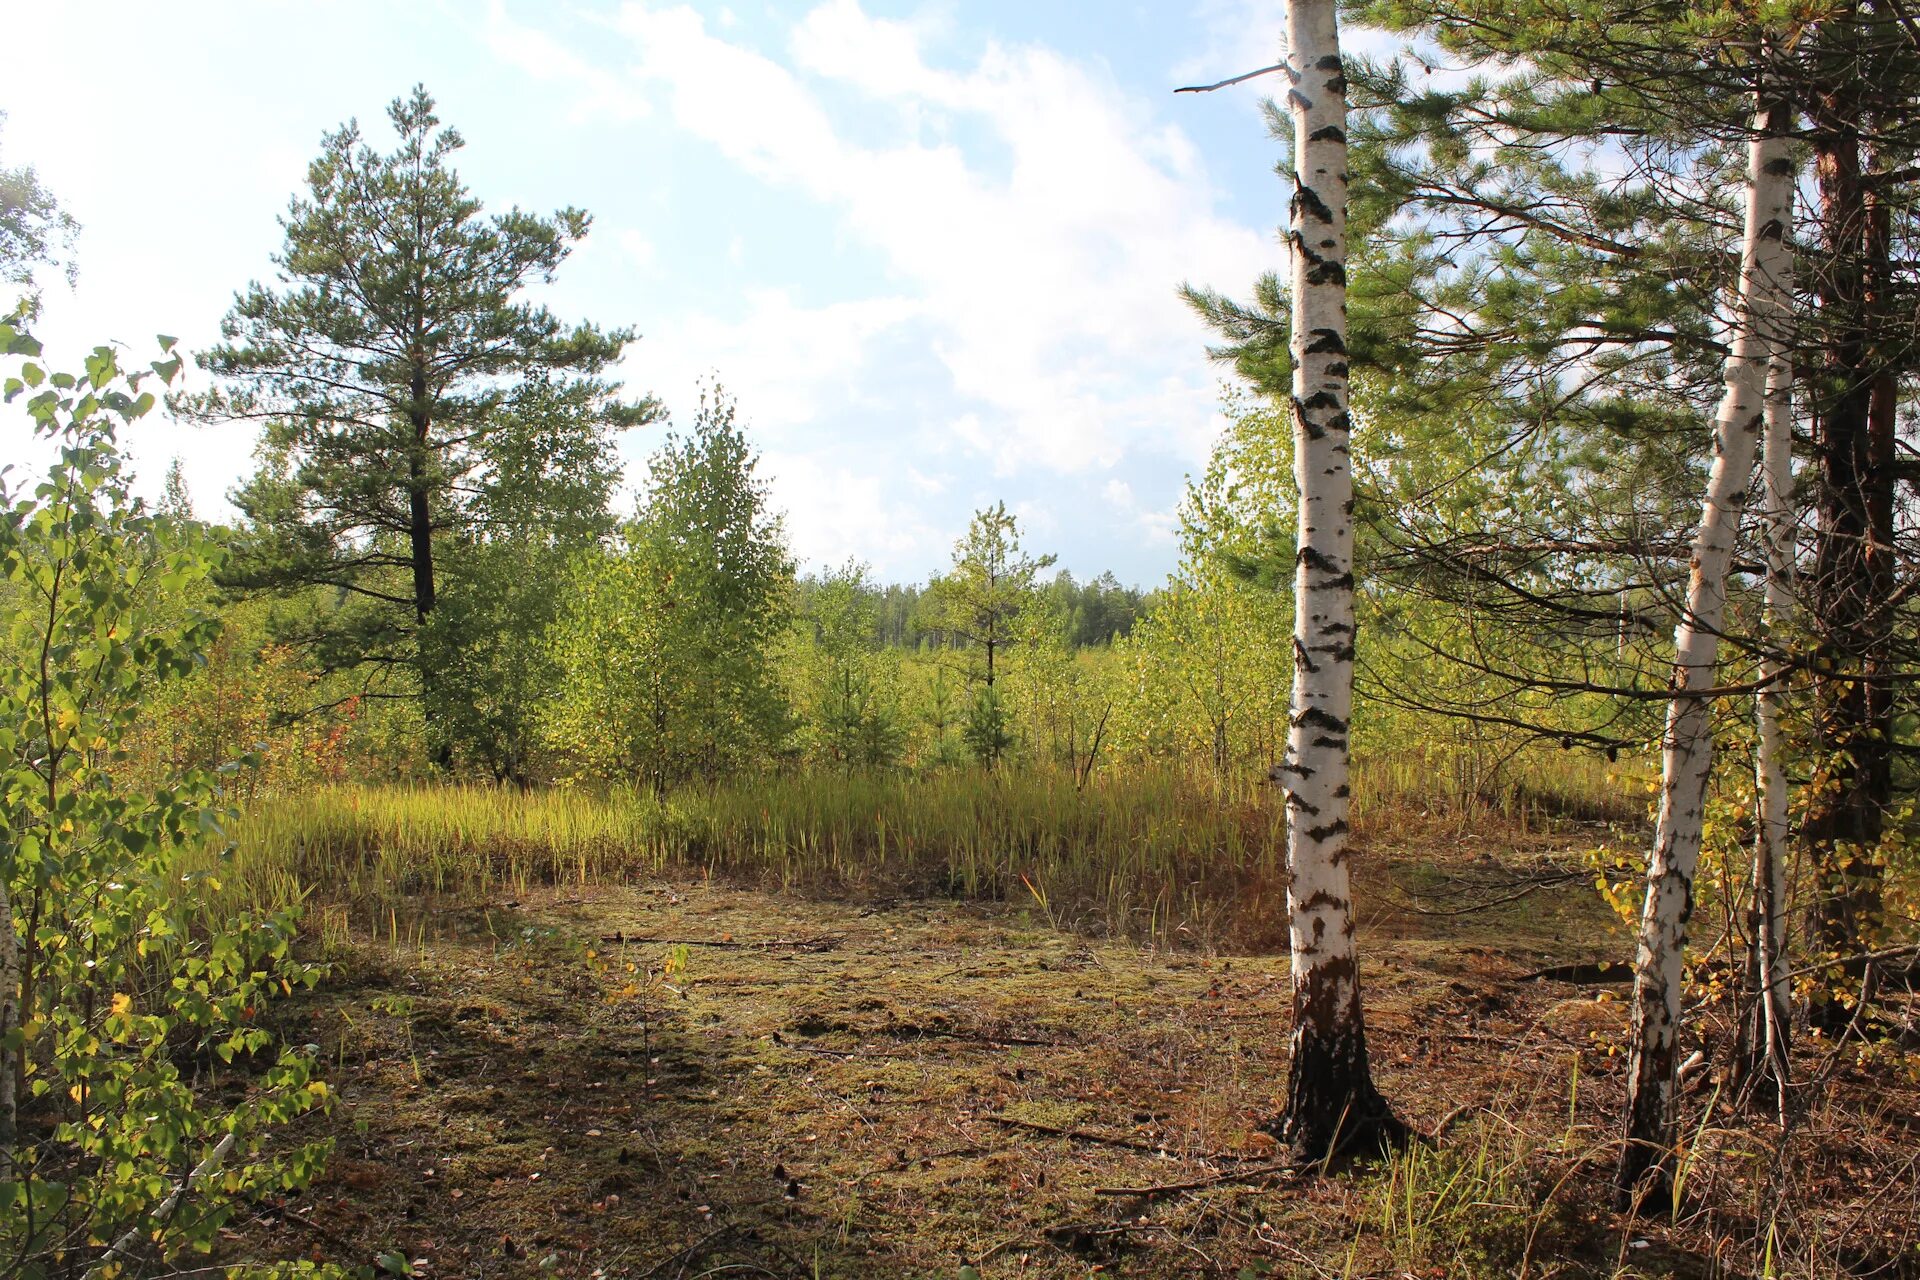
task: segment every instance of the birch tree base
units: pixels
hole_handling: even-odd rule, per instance
[[[1286,1109],[1264,1128],[1286,1148],[1294,1162],[1304,1164],[1344,1158],[1364,1158],[1403,1148],[1412,1134],[1372,1083],[1364,1030],[1358,1008],[1339,1010],[1341,999],[1358,1004],[1357,984],[1350,980],[1328,984],[1327,1000],[1316,1000],[1314,991],[1302,991],[1297,1000]]]

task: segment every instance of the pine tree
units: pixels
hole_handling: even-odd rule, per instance
[[[652,401],[625,402],[605,376],[634,334],[582,324],[568,327],[524,292],[549,280],[590,226],[586,213],[569,207],[547,219],[518,210],[486,217],[450,163],[464,141],[442,125],[424,88],[388,108],[399,145],[384,155],[365,145],[354,122],[326,136],[303,193],[289,206],[277,282],[244,289],[223,324],[224,342],[198,357],[219,388],[187,406],[202,418],[240,418],[262,422],[261,470],[234,495],[246,523],[225,581],[234,588],[294,592],[321,586],[339,593],[342,607],[310,615],[303,639],[327,669],[363,669],[375,696],[418,697],[430,723],[444,717],[436,663],[423,639],[447,577],[443,559],[477,519],[476,493],[494,470],[493,443],[512,420],[511,402],[526,379],[544,378],[573,428],[587,435],[650,421],[658,414]],[[444,759],[452,743],[436,728],[434,753]]]
[[[964,726],[964,738],[977,759],[991,766],[1013,742],[1004,699],[997,685],[1004,651],[1019,641],[1017,620],[1034,591],[1036,575],[1056,561],[1054,555],[1030,556],[1021,545],[1017,519],[1000,503],[975,513],[965,536],[956,541],[951,571],[930,581],[921,602],[920,627],[940,634],[947,643],[960,645],[967,659],[967,679],[976,686]]]

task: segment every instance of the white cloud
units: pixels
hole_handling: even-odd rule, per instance
[[[1216,195],[1188,136],[1121,92],[1105,73],[1046,48],[989,43],[972,66],[955,71],[929,63],[930,25],[874,18],[854,0],[826,0],[791,32],[790,65],[717,34],[689,6],[627,3],[612,23],[630,42],[630,75],[675,123],[753,176],[831,206],[855,239],[876,250],[933,327],[932,345],[967,408],[960,436],[1003,473],[1034,465],[1063,472],[1110,468],[1138,448],[1186,451],[1212,418],[1212,377],[1201,352],[1206,334],[1174,294],[1183,278],[1239,285],[1279,258],[1271,237],[1212,213]],[[853,141],[827,90],[854,91],[896,111],[963,122],[994,145],[968,150],[949,140],[878,145]],[[804,418],[820,412],[817,400],[795,409],[767,400],[763,417]],[[788,333],[753,358],[782,362]]]
[[[941,562],[952,535],[937,529],[915,508],[911,496],[902,494],[881,476],[860,471],[812,453],[769,450],[763,456],[762,473],[771,478],[773,504],[788,514],[787,526],[792,548],[803,567],[818,569],[841,564],[850,557],[867,562],[882,579],[914,576],[926,565]]]
[[[573,86],[577,94],[572,117],[577,121],[597,117],[630,120],[648,115],[651,109],[649,103],[624,77],[607,72],[545,32],[510,19],[502,0],[492,0],[482,31],[483,40],[496,57],[540,80],[562,82]]]
[[[922,304],[912,299],[883,297],[853,300],[812,308],[800,306],[782,289],[749,291],[747,315],[732,321],[697,312],[654,327],[628,352],[624,372],[630,384],[660,395],[676,410],[694,403],[696,382],[717,375],[756,423],[759,437],[784,446],[796,439],[793,429],[813,422],[856,397],[859,377],[870,357],[870,340],[922,313]]]
[[[1178,525],[1177,510],[1156,511],[1142,508],[1131,487],[1127,482],[1116,478],[1108,481],[1102,491],[1102,497],[1121,525],[1131,525],[1138,529],[1144,540],[1153,545],[1169,545],[1176,540]]]
[[[1033,549],[1036,539],[1047,540],[1057,534],[1060,526],[1059,521],[1050,506],[1030,499],[1016,502],[1009,508],[1017,520],[1022,538],[1029,550]]]
[[[649,108],[656,125],[764,186],[764,198],[726,229],[726,259],[746,280],[808,280],[654,316],[624,370],[631,385],[659,393],[684,417],[695,375],[716,370],[736,395],[764,453],[799,556],[817,565],[860,553],[882,572],[941,562],[967,502],[1019,495],[1023,526],[1043,545],[1054,533],[1080,539],[1091,525],[1073,505],[1097,499],[1105,477],[1127,474],[1093,525],[1137,548],[1167,546],[1174,537],[1174,477],[1200,464],[1218,430],[1217,370],[1204,357],[1209,334],[1176,295],[1184,279],[1238,289],[1282,258],[1274,231],[1237,221],[1182,121],[1188,100],[1124,90],[1104,63],[1033,44],[990,39],[955,58],[949,9],[905,20],[876,16],[858,0],[822,0],[787,29],[673,0],[628,0],[612,16],[590,17],[606,37],[555,52],[529,39],[496,7],[487,32],[533,74],[579,87],[573,110],[619,122]],[[1212,16],[1214,53],[1232,73],[1252,46],[1268,61],[1278,42],[1278,19],[1244,0],[1222,0]],[[821,225],[818,257],[860,261],[861,275],[821,278],[794,248],[793,227]],[[1285,192],[1273,181],[1272,222],[1281,218]]]
[[[629,229],[618,232],[617,241],[621,250],[634,265],[644,270],[652,267],[656,261],[657,253],[654,243],[640,232]]]

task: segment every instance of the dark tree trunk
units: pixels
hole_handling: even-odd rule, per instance
[[[1886,603],[1893,592],[1893,485],[1897,380],[1886,358],[1891,247],[1887,211],[1862,171],[1862,114],[1856,90],[1850,86],[1825,97],[1815,163],[1826,253],[1817,282],[1827,329],[1815,399],[1814,466],[1818,485],[1815,566],[1809,585],[1810,621],[1817,630],[1813,686],[1816,776],[1801,834],[1815,877],[1808,938],[1815,953],[1838,954],[1861,950],[1880,913],[1879,873],[1870,859],[1882,836],[1892,790],[1890,653],[1893,617]],[[1815,997],[1810,1013],[1813,1025],[1831,1030],[1844,1026],[1852,1014],[1835,999]]]
[[[410,385],[412,400],[408,415],[412,433],[409,444],[407,485],[409,553],[416,618],[416,650],[422,699],[422,711],[430,753],[435,765],[443,769],[452,765],[452,745],[436,731],[437,709],[434,693],[434,661],[425,642],[425,629],[436,602],[429,451],[431,419],[426,410],[427,385],[424,368],[416,367]]]

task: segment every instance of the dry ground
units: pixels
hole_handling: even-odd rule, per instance
[[[1768,1227],[1882,1275],[1915,1274],[1912,1089],[1838,1070],[1833,1099],[1785,1158],[1823,1200],[1782,1217],[1763,1186],[1777,1161],[1768,1127],[1707,1110],[1711,1081],[1694,1094],[1691,1121],[1705,1134],[1693,1186],[1713,1210],[1645,1228],[1620,1222],[1603,1203],[1626,988],[1525,978],[1548,964],[1624,958],[1627,946],[1585,884],[1549,885],[1502,903],[1514,876],[1464,852],[1442,867],[1422,859],[1375,866],[1366,873],[1365,981],[1378,1080],[1406,1119],[1425,1131],[1455,1113],[1446,1145],[1398,1167],[1301,1177],[1252,1176],[1273,1152],[1259,1129],[1283,1080],[1288,1009],[1285,955],[1143,949],[1064,933],[1019,907],[936,900],[836,903],[707,883],[651,883],[564,899],[442,907],[420,917],[410,942],[334,946],[334,978],[281,1012],[286,1038],[319,1042],[339,1103],[308,1123],[338,1140],[328,1174],[305,1195],[261,1209],[227,1244],[232,1257],[309,1257],[361,1265],[392,1249],[425,1276],[803,1277],[1179,1275],[1468,1275],[1747,1274],[1750,1243]],[[1126,1194],[1223,1177],[1199,1188]]]

